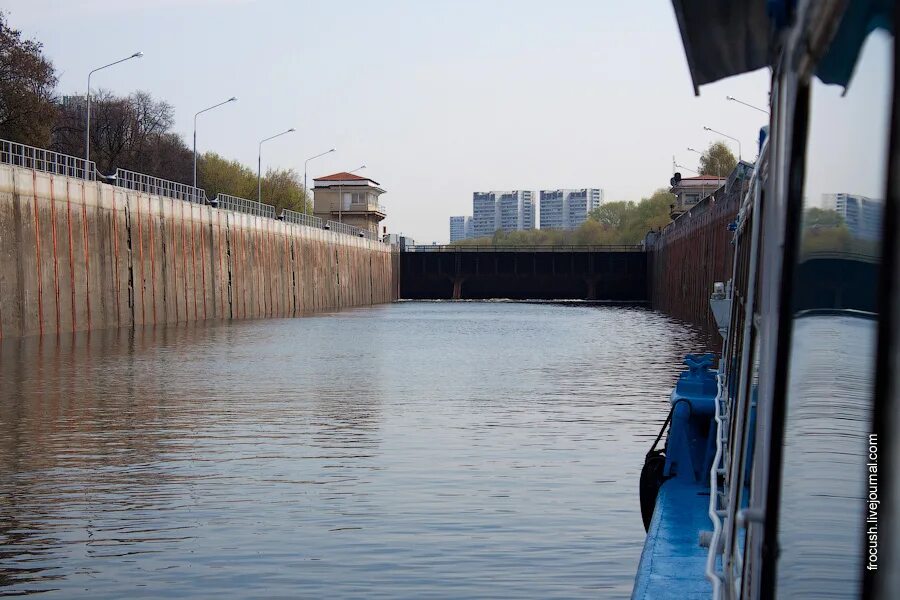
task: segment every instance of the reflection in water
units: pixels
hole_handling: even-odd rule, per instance
[[[488,303],[406,303],[318,317],[124,332],[98,332],[58,342],[5,342],[0,356],[0,595],[55,590],[60,597],[257,596],[531,596],[628,596],[643,539],[637,496],[638,468],[665,414],[666,397],[684,352],[698,349],[698,338],[677,323],[642,309]]]
[[[854,598],[860,595],[864,553],[861,527],[866,491],[866,459],[865,446],[870,430],[876,320],[839,314],[810,314],[795,320],[786,428],[779,530],[780,546],[778,591],[782,596],[792,598]]]

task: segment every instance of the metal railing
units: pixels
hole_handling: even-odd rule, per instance
[[[341,206],[341,212],[367,212],[376,211],[386,215],[384,206],[376,202],[369,201],[361,202],[344,201]]]
[[[115,185],[131,190],[150,194],[172,198],[194,203],[206,204],[206,195],[203,189],[135,172],[117,168],[115,175]]]
[[[0,140],[0,163],[3,163],[44,172],[71,177],[90,180],[95,180],[95,163],[81,158],[26,145],[6,140]]]
[[[353,235],[353,227],[340,222],[339,222],[329,220],[325,222],[324,228],[335,232],[342,233],[349,235]]]
[[[283,209],[280,218],[283,221],[294,224],[307,226],[322,229],[324,223],[321,218],[287,209]]]
[[[526,245],[507,246],[497,245],[415,245],[406,247],[406,251],[411,252],[534,252],[643,252],[645,248],[638,243],[637,245]]]
[[[219,208],[275,219],[275,206],[221,193],[210,203],[203,189],[123,169],[117,169],[114,175],[99,177],[119,187],[143,193],[177,199],[198,204],[210,204]],[[0,139],[0,163],[45,172],[93,181],[97,179],[95,162],[84,159],[10,141]],[[368,230],[334,221],[323,221],[321,218],[285,209],[278,218],[286,222],[334,231],[338,233],[378,241],[377,235]],[[383,207],[379,204],[377,209],[384,213]]]
[[[325,222],[324,229],[330,230],[352,236],[357,237],[363,237],[367,239],[375,240],[377,238],[370,231],[342,223],[329,220]]]
[[[213,206],[222,209],[234,211],[262,217],[275,218],[275,206],[226,194],[219,193],[212,202]]]

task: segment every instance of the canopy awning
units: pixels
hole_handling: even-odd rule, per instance
[[[695,93],[699,96],[699,86],[728,77],[755,70],[770,64],[771,22],[767,14],[765,0],[736,0],[725,2],[721,0],[672,0],[682,39]]]
[[[880,27],[893,33],[892,0],[799,0],[793,14],[788,14],[790,2],[759,0],[672,0],[682,39],[695,93],[699,95],[699,86],[771,65],[773,59],[776,28],[788,22],[799,23],[804,41],[802,45],[816,64],[816,75],[825,83],[847,87],[862,47],[870,32]]]

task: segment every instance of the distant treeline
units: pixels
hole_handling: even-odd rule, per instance
[[[877,257],[880,251],[879,241],[854,237],[840,214],[834,210],[812,207],[803,212],[803,232],[801,240],[801,256],[821,252],[832,252]]]
[[[577,245],[621,245],[640,244],[649,231],[662,229],[670,222],[669,207],[674,201],[674,195],[663,189],[659,189],[650,196],[636,203],[622,201],[605,203],[590,213],[588,219],[578,228],[571,230],[540,229],[507,232],[497,231],[493,236],[456,241],[452,245],[539,246]],[[876,242],[853,237],[840,214],[833,210],[811,207],[804,212],[804,231],[801,250],[803,254],[825,251],[873,255],[878,251]]]
[[[42,43],[23,38],[21,32],[8,26],[5,13],[0,12],[0,138],[80,157],[84,155],[86,115],[86,98],[82,96],[61,96],[57,89],[58,78],[52,62],[42,54]],[[181,136],[174,132],[174,108],[167,102],[155,99],[147,92],[137,91],[126,96],[117,96],[108,91],[100,90],[91,96],[91,157],[101,174],[112,174],[118,167],[185,184],[193,182],[193,151]],[[219,192],[250,199],[257,199],[256,172],[236,161],[209,152],[198,157],[198,184],[211,199]],[[267,169],[262,184],[264,202],[275,205],[277,212],[285,208],[310,213],[311,206],[297,172],[292,169]]]

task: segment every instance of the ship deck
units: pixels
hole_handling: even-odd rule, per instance
[[[656,505],[641,557],[632,597],[635,600],[687,600],[711,597],[712,586],[704,576],[708,549],[699,545],[699,532],[713,529],[708,515],[709,503],[709,487],[701,482],[686,481],[681,478],[673,478],[662,484],[658,495]]]

